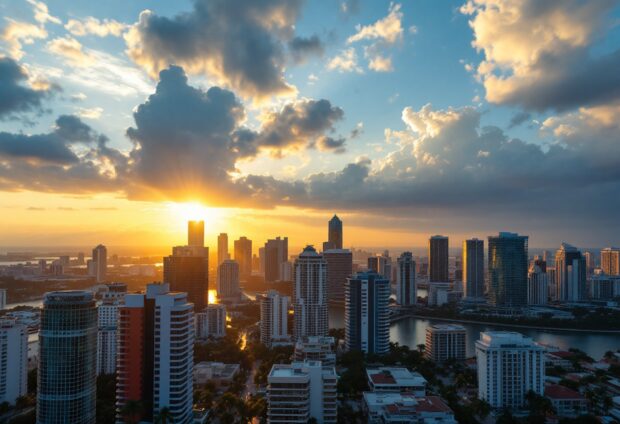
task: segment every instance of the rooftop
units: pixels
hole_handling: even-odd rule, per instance
[[[565,400],[572,399],[570,400],[579,399],[585,399],[582,394],[567,387],[560,385],[553,384],[545,386],[544,392],[545,396],[551,399]]]
[[[375,385],[387,385],[410,386],[414,386],[418,387],[426,384],[426,380],[418,373],[409,371],[407,368],[387,367],[381,367],[383,368],[367,369],[366,371],[368,379]]]

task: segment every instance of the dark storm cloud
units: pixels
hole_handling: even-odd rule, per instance
[[[50,90],[39,90],[31,88],[25,84],[28,78],[26,72],[17,62],[10,58],[6,57],[0,57],[0,120],[12,116],[17,113],[41,110],[41,103],[44,98],[49,95]]]
[[[531,114],[527,112],[517,112],[511,117],[510,122],[508,128],[511,129],[520,125],[527,121],[531,118]]]
[[[319,150],[324,151],[332,151],[336,153],[345,153],[345,147],[346,139],[342,137],[336,138],[331,137],[327,136],[321,136],[316,142],[316,146]]]
[[[193,10],[170,18],[157,15],[149,10],[140,14],[139,20],[126,35],[129,56],[138,64],[145,68],[153,77],[173,63],[182,66],[190,73],[205,73],[224,85],[233,88],[241,94],[259,97],[293,92],[293,88],[286,83],[283,75],[286,58],[286,43],[294,39],[294,26],[302,5],[302,0],[195,0]]]
[[[308,38],[300,37],[294,37],[289,43],[289,48],[294,61],[297,63],[302,63],[306,61],[309,56],[322,56],[324,52],[325,48],[324,44],[316,34]]]

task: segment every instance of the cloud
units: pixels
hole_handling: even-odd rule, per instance
[[[22,49],[24,44],[28,45],[33,44],[36,39],[43,39],[47,38],[47,32],[43,27],[30,23],[23,22],[5,18],[8,23],[2,31],[0,37],[7,46],[6,50],[11,57],[19,61],[25,54]]]
[[[195,0],[193,10],[168,18],[146,10],[141,13],[138,22],[133,25],[125,36],[128,56],[155,78],[159,72],[172,64],[180,65],[190,74],[205,74],[219,85],[231,88],[242,95],[260,98],[275,95],[290,95],[295,93],[295,88],[286,82],[283,74],[286,61],[286,43],[294,40],[294,26],[301,9],[302,0],[263,0],[250,2],[242,0]]]
[[[520,125],[527,121],[531,119],[531,114],[527,112],[518,112],[514,114],[511,118],[510,123],[508,128],[510,129]]]
[[[316,144],[317,148],[321,151],[332,151],[336,153],[345,153],[345,147],[346,139],[342,137],[337,138],[333,138],[328,136],[322,136],[317,139]]]
[[[115,36],[119,38],[129,26],[125,24],[112,19],[106,19],[100,20],[93,17],[86,17],[84,20],[70,19],[64,27],[73,35],[79,37],[89,35],[94,35],[100,37]]]
[[[85,52],[80,42],[69,36],[52,39],[47,44],[47,49],[52,53],[68,60],[68,62],[71,66],[86,67],[93,65],[95,61],[94,57]]]
[[[314,35],[308,38],[294,37],[289,43],[289,47],[292,56],[295,63],[302,63],[306,61],[309,56],[322,56],[325,48],[323,43],[318,36]]]
[[[349,15],[358,13],[360,8],[360,0],[342,0],[340,3],[340,12],[346,15]]]
[[[485,86],[487,100],[494,103],[519,105],[527,109],[540,111],[551,109],[562,111],[576,107],[604,103],[618,98],[620,94],[620,77],[616,71],[620,66],[620,52],[616,42],[611,51],[595,53],[597,42],[611,26],[610,12],[619,3],[615,0],[604,0],[593,2],[570,0],[559,2],[541,2],[534,0],[473,0],[461,8],[462,12],[471,16],[470,25],[474,33],[473,46],[484,54],[484,59],[477,67],[477,76]]]
[[[48,22],[57,24],[61,24],[60,19],[49,14],[49,11],[47,6],[44,2],[40,1],[32,0],[27,0],[27,2],[33,6],[34,12],[34,17],[36,21],[43,25]]]
[[[358,64],[357,54],[354,48],[347,48],[349,49],[342,50],[339,55],[336,56],[329,60],[326,66],[328,70],[337,70],[342,73],[347,72],[353,72],[362,73],[363,71]]]
[[[41,101],[49,96],[54,89],[53,87],[35,88],[29,87],[26,83],[29,78],[27,71],[11,58],[6,57],[0,58],[0,120],[12,117],[19,113],[33,111],[41,111]]]
[[[401,10],[401,5],[396,3],[391,3],[388,12],[387,16],[377,21],[373,24],[365,26],[359,25],[356,28],[357,32],[347,39],[348,44],[364,40],[379,40],[391,44],[401,40],[403,35],[403,31],[402,24],[403,14]]]
[[[76,113],[79,117],[89,119],[99,119],[101,116],[103,112],[103,108],[99,107],[95,107],[91,108],[77,108]]]
[[[369,63],[368,65],[369,69],[378,72],[389,72],[393,71],[392,61],[391,57],[385,57],[379,54],[373,53],[369,50],[365,50],[365,54],[369,59]]]

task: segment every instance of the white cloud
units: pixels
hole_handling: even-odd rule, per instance
[[[94,17],[88,17],[82,20],[72,19],[69,20],[65,27],[69,32],[75,36],[95,35],[100,37],[113,36],[120,37],[128,27],[128,25],[112,19],[106,19],[100,20]]]
[[[394,3],[390,3],[389,12],[387,16],[370,25],[364,26],[358,25],[356,28],[358,32],[347,39],[348,44],[364,40],[380,40],[392,44],[402,39],[403,31],[402,23],[403,15],[400,4]]]
[[[49,14],[49,11],[47,6],[44,2],[40,1],[32,0],[25,0],[33,6],[34,12],[34,17],[36,21],[43,25],[48,22],[51,22],[57,24],[61,24],[61,20]]]
[[[95,120],[100,118],[104,110],[100,107],[95,107],[93,108],[76,108],[76,114],[81,117],[83,118],[90,119],[95,119]]]
[[[330,60],[327,65],[327,69],[332,70],[337,70],[340,72],[352,72],[363,73],[361,67],[359,67],[358,62],[357,54],[354,48],[347,48],[349,49],[342,50],[339,55],[336,56],[331,59]]]
[[[70,36],[66,36],[53,39],[47,43],[47,49],[52,53],[66,59],[69,65],[79,67],[86,67],[94,64],[94,59],[91,55],[84,51],[83,47],[80,42]]]
[[[45,39],[48,35],[44,28],[31,23],[16,21],[9,18],[5,18],[8,23],[5,27],[0,37],[6,46],[5,51],[13,58],[17,60],[21,59],[25,55],[22,49],[23,45],[29,45],[34,43],[36,39]]]

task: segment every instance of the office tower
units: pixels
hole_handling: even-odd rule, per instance
[[[344,290],[346,279],[352,275],[353,260],[351,251],[346,249],[331,249],[323,252],[323,257],[327,265],[327,287],[328,299],[329,303],[344,304]]]
[[[286,261],[281,263],[280,268],[280,280],[289,282],[293,281],[293,263],[289,261]]]
[[[449,359],[455,359],[461,361],[466,359],[466,330],[462,325],[450,324],[436,324],[427,328],[426,332],[425,355],[430,359],[436,362],[442,362]]]
[[[124,301],[124,296],[128,290],[126,284],[119,283],[108,284],[108,292],[103,295],[102,301],[98,308],[97,357],[97,374],[114,374],[116,370],[117,337],[118,333],[118,313],[119,307]]]
[[[1,289],[0,290],[0,310],[4,310],[6,308],[7,300],[7,290],[3,288]]]
[[[608,247],[609,248],[602,249],[600,254],[601,258],[601,268],[604,274],[615,276],[616,275],[620,275],[620,248]]]
[[[240,275],[239,264],[234,260],[225,260],[218,266],[218,275],[217,294],[220,299],[239,299],[240,295],[239,282],[239,273]]]
[[[492,408],[505,408],[517,409],[522,408],[525,404],[527,392],[531,390],[540,396],[544,393],[545,370],[544,349],[536,344],[529,338],[514,332],[491,332],[482,332],[480,340],[476,341],[476,351],[478,379],[478,397],[488,402]]]
[[[226,336],[226,317],[227,317],[225,304],[210,304],[201,312],[195,313],[195,333],[197,338],[202,339],[206,339],[210,337],[219,338]]]
[[[463,250],[462,254],[463,258],[463,286],[464,296],[466,300],[479,300],[484,298],[484,241],[476,238],[463,240]]]
[[[97,308],[92,293],[85,291],[60,291],[46,293],[41,312],[41,319],[39,339],[40,349],[37,390],[37,424],[62,423],[94,424],[96,420],[96,371],[97,349]]]
[[[601,300],[611,300],[620,296],[620,276],[616,275],[613,276],[605,274],[594,274],[590,281],[590,295],[592,299]]]
[[[388,280],[373,272],[360,273],[348,279],[345,288],[345,345],[347,350],[360,350],[365,353],[386,354],[389,350],[389,310],[390,284]]]
[[[265,274],[265,260],[266,262],[265,253],[265,247],[261,247],[258,252],[259,260],[259,272],[264,278]]]
[[[85,263],[85,256],[83,252],[79,252],[77,256],[77,265],[84,265]]]
[[[528,301],[528,305],[543,305],[547,304],[549,290],[548,283],[548,277],[546,271],[546,263],[541,260],[535,260],[528,273],[528,287],[527,285]]]
[[[218,265],[222,264],[226,260],[230,259],[228,249],[228,237],[227,233],[220,233],[217,238],[218,248],[217,252],[218,256]]]
[[[188,302],[187,293],[169,292],[169,284],[147,284],[146,293],[133,293],[125,295],[125,304],[119,308],[119,323],[117,385],[117,420],[122,419],[121,412],[127,401],[137,401],[141,403],[143,412],[140,417],[140,421],[152,422],[162,408],[168,408],[175,423],[188,424],[192,422],[193,387],[192,380],[193,365],[194,331],[193,305]]]
[[[294,335],[296,341],[305,336],[327,336],[328,330],[327,289],[326,285],[327,273],[327,264],[322,255],[318,254],[312,246],[307,246],[295,261],[295,280],[293,305],[295,322]]]
[[[559,299],[557,299],[556,276],[554,267],[548,267],[547,265],[546,269],[548,289],[548,299],[553,302],[555,302]]]
[[[429,282],[449,282],[449,240],[446,236],[436,235],[429,238]]]
[[[28,331],[26,326],[19,324],[14,319],[4,318],[0,320],[0,404],[6,402],[10,404],[14,404],[18,398],[27,394],[28,351]]]
[[[385,253],[381,255],[377,254],[376,256],[370,257],[368,259],[368,269],[369,271],[377,273],[386,279],[391,279],[391,259]]]
[[[188,223],[188,246],[199,247],[204,247],[204,221],[194,221],[190,220]]]
[[[584,300],[587,294],[586,277],[586,260],[578,249],[566,243],[562,243],[561,247],[556,253],[555,258],[556,280],[557,299],[561,302],[568,302]]]
[[[406,306],[415,305],[417,300],[417,293],[415,279],[415,273],[416,265],[411,252],[403,252],[397,260],[397,275],[396,280],[397,284],[396,293],[396,300],[399,305]]]
[[[583,254],[586,264],[586,275],[588,279],[590,277],[594,270],[594,259],[592,253],[586,250]]]
[[[188,301],[194,305],[196,311],[201,311],[208,303],[208,248],[204,247],[197,247],[197,249],[190,246],[186,247],[181,246],[173,248],[173,254],[164,258],[164,269],[163,276],[164,282],[170,284],[170,290],[177,292],[183,292],[187,293]]]
[[[343,225],[341,220],[335,214],[328,224],[328,243],[332,249],[343,249]]]
[[[240,239],[234,241],[234,257],[235,261],[239,264],[239,271],[240,281],[247,281],[251,275],[252,271],[252,240],[250,240],[245,237],[241,237]]]
[[[498,236],[488,236],[488,244],[489,301],[491,305],[499,307],[522,307],[527,305],[527,283],[528,261],[528,237],[508,232],[500,232]]]
[[[337,420],[337,408],[336,397],[337,376],[334,367],[323,367],[320,361],[308,361],[289,364],[274,364],[268,376],[267,398],[268,402],[268,423],[273,424],[305,424],[309,422],[310,418],[314,418],[318,424],[335,424]]]
[[[312,361],[320,361],[323,367],[333,367],[336,365],[335,342],[335,337],[325,337],[311,336],[309,337],[305,337],[297,341],[295,348],[293,357],[295,362]]]
[[[288,332],[288,312],[290,301],[290,297],[286,296],[281,296],[276,290],[270,290],[265,296],[260,297],[260,341],[267,346],[280,342],[286,342],[290,341],[290,336]]]
[[[286,237],[282,238],[278,237],[275,239],[271,239],[266,242],[264,251],[265,263],[265,282],[275,282],[281,280],[280,273],[281,263],[288,261],[288,238]]]
[[[101,283],[106,280],[107,266],[107,248],[100,244],[93,249],[92,254],[92,261],[94,269],[94,276],[97,283]]]

